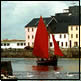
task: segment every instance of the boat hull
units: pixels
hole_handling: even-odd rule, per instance
[[[37,65],[49,66],[57,66],[57,60],[53,61],[49,60],[47,61],[37,61]]]

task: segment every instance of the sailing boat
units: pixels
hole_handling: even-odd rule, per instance
[[[48,65],[57,66],[57,59],[56,55],[63,56],[63,55],[54,37],[54,35],[52,35],[52,37],[54,45],[54,55],[53,59],[50,59],[49,46],[49,42],[48,38],[49,40],[49,35],[47,31],[46,27],[43,20],[42,16],[40,16],[40,18],[37,29],[34,42],[34,47],[33,52],[34,56],[38,57],[36,58],[41,58],[42,60],[37,60],[37,64],[40,65]],[[48,60],[43,60],[45,59],[46,59]]]

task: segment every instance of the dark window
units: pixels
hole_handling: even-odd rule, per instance
[[[7,47],[8,46],[11,44],[7,43]]]
[[[63,46],[63,42],[61,42],[61,46]]]
[[[71,34],[71,38],[73,38],[73,34]]]
[[[28,36],[28,40],[30,38],[29,34]]]
[[[78,30],[78,27],[76,27],[76,30]]]
[[[59,41],[57,41],[58,46],[59,45]]]
[[[66,35],[64,33],[64,38],[66,38]]]
[[[21,43],[21,46],[23,46],[23,43]]]
[[[6,43],[4,43],[4,46],[6,46]]]
[[[60,39],[62,37],[60,33]]]
[[[19,43],[17,43],[17,46],[19,46]]]
[[[78,34],[76,34],[76,38],[78,38]]]
[[[50,48],[52,46],[52,42],[50,42]]]
[[[28,27],[28,31],[29,33],[29,29]]]
[[[70,39],[69,43],[70,41],[70,49],[71,47],[71,43],[72,43]]]
[[[34,31],[33,27],[32,29],[32,33]]]
[[[26,45],[26,43],[23,44]]]
[[[66,43],[66,48],[67,46],[67,41]]]
[[[33,34],[32,36],[32,40],[34,38]]]
[[[73,30],[73,27],[71,27],[71,30]]]
[[[30,46],[30,43],[28,41],[28,46]]]
[[[74,42],[74,46],[78,46],[78,42]]]

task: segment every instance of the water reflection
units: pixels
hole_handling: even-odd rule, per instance
[[[79,77],[79,72],[78,74],[79,70],[79,64],[78,60],[74,59],[75,60],[71,59],[63,59],[65,58],[61,59],[58,59],[58,65],[60,66],[37,66],[36,61],[36,59],[32,58],[24,58],[26,59],[22,58],[3,58],[0,60],[5,61],[11,61],[12,65],[13,73],[18,79],[78,79]],[[81,66],[80,67],[81,69]]]
[[[42,72],[43,71],[44,72],[49,70],[48,66],[32,66],[32,70]]]
[[[60,71],[62,68],[63,67],[55,66],[32,66],[32,70],[41,72],[52,71],[50,70],[54,71],[52,70],[56,71]]]

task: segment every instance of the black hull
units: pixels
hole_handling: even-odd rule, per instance
[[[37,65],[49,66],[57,66],[57,60],[53,61],[49,60],[47,61],[37,61]]]

